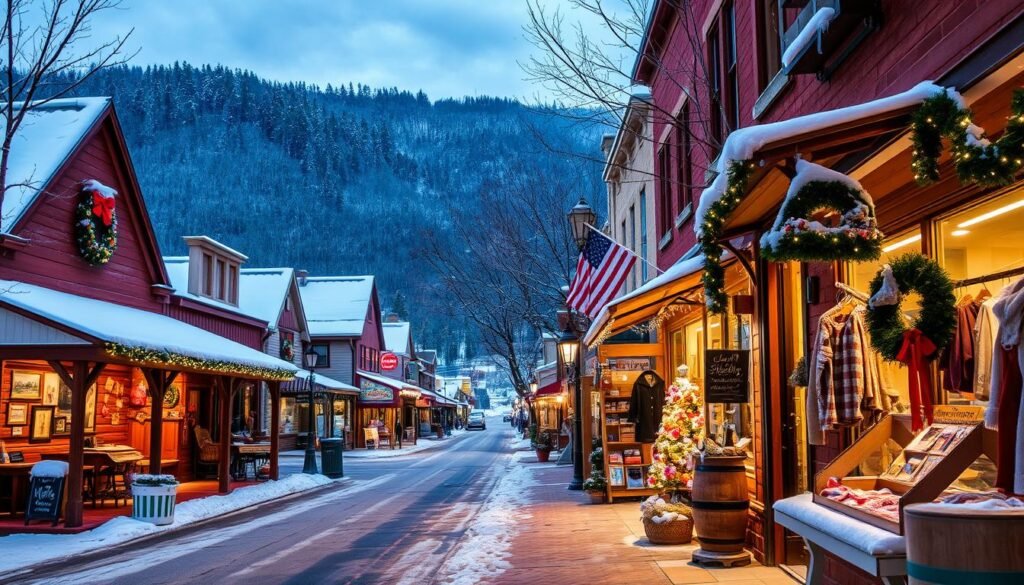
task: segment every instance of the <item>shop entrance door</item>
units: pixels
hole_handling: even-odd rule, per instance
[[[806,310],[804,283],[804,272],[801,264],[794,262],[778,265],[779,277],[780,328],[783,365],[781,371],[787,376],[782,391],[780,427],[782,431],[781,455],[782,463],[782,497],[790,497],[806,491],[810,486],[810,477],[805,409],[807,396],[805,387],[796,385],[789,381],[790,375],[807,351]],[[801,538],[786,529],[784,550],[779,564],[791,566],[798,572],[808,564],[807,553]]]

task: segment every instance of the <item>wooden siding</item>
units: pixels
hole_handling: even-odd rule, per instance
[[[159,262],[146,242],[147,220],[141,215],[143,207],[133,200],[134,192],[126,175],[127,161],[120,161],[111,119],[106,117],[51,183],[40,201],[29,209],[16,227],[15,235],[30,240],[30,244],[12,255],[0,256],[0,278],[22,281],[75,294],[151,311],[160,311],[160,303],[150,291],[157,277],[152,263]],[[98,267],[90,266],[79,254],[73,231],[80,181],[94,179],[117,190],[118,246],[113,258],[108,264]]]
[[[263,345],[263,327],[244,321],[237,320],[227,315],[220,315],[212,312],[176,304],[166,305],[166,314],[171,317],[260,351]]]
[[[0,331],[3,337],[2,343],[6,345],[49,345],[60,344],[65,345],[74,344],[88,345],[90,342],[74,336],[58,329],[45,325],[16,313],[0,308]]]

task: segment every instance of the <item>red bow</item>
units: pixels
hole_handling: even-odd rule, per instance
[[[934,343],[917,328],[913,328],[904,332],[902,344],[896,358],[908,366],[909,382],[909,390],[912,419],[912,429],[915,433],[923,427],[922,418],[922,406],[928,425],[933,421],[932,391],[930,375],[927,366],[927,357],[934,353],[937,349]]]
[[[111,226],[113,219],[113,213],[115,205],[115,201],[113,197],[105,197],[97,191],[94,191],[92,197],[93,202],[92,213],[101,219],[106,226]]]

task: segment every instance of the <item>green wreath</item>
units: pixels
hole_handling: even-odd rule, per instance
[[[867,315],[867,323],[872,345],[886,360],[896,361],[903,343],[905,329],[900,305],[905,295],[912,291],[918,292],[922,298],[920,313],[910,327],[916,328],[936,346],[936,351],[928,358],[933,360],[951,339],[956,325],[955,299],[953,285],[947,273],[935,262],[919,254],[910,253],[899,257],[890,263],[893,275],[899,290],[900,302],[892,305],[872,306]],[[883,269],[878,272],[870,284],[871,297],[875,297],[883,283]]]
[[[100,189],[105,187],[94,181],[88,181],[83,185],[79,203],[76,208],[75,232],[80,255],[91,265],[98,266],[108,263],[117,247],[117,216],[113,201],[113,195],[104,195]]]
[[[280,352],[280,357],[285,360],[291,362],[294,358],[294,354],[293,345],[292,340],[286,339],[282,341]]]
[[[862,261],[875,260],[880,257],[883,234],[878,230],[873,209],[858,190],[840,181],[815,180],[807,183],[790,199],[784,203],[772,228],[761,237],[762,255],[768,260],[782,262],[791,260],[802,261],[826,261],[843,260]],[[830,227],[809,219],[814,212],[825,209],[837,212],[842,216],[838,226]]]

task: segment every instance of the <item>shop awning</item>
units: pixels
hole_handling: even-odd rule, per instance
[[[665,306],[695,292],[699,288],[704,259],[702,254],[691,258],[680,260],[663,273],[631,292],[615,299],[601,310],[584,337],[584,344],[589,346],[602,339],[618,333],[651,319]]]
[[[0,280],[0,311],[5,330],[0,338],[0,347],[5,355],[27,359],[62,359],[61,351],[67,355],[182,371],[193,371],[281,381],[291,380],[299,369],[295,365],[164,315],[71,294],[16,281]],[[35,323],[34,329],[16,326],[27,320]]]
[[[556,381],[538,389],[535,395],[537,398],[548,396],[554,396],[562,394],[562,387],[560,381]]]
[[[320,393],[325,393],[357,396],[360,389],[317,373],[314,378],[315,392]],[[309,370],[301,369],[295,375],[295,379],[288,383],[282,385],[282,392],[289,394],[301,394],[308,391]]]
[[[361,378],[386,387],[390,388],[395,391],[402,397],[417,399],[421,393],[419,388],[403,381],[378,374],[357,369],[356,373]]]

